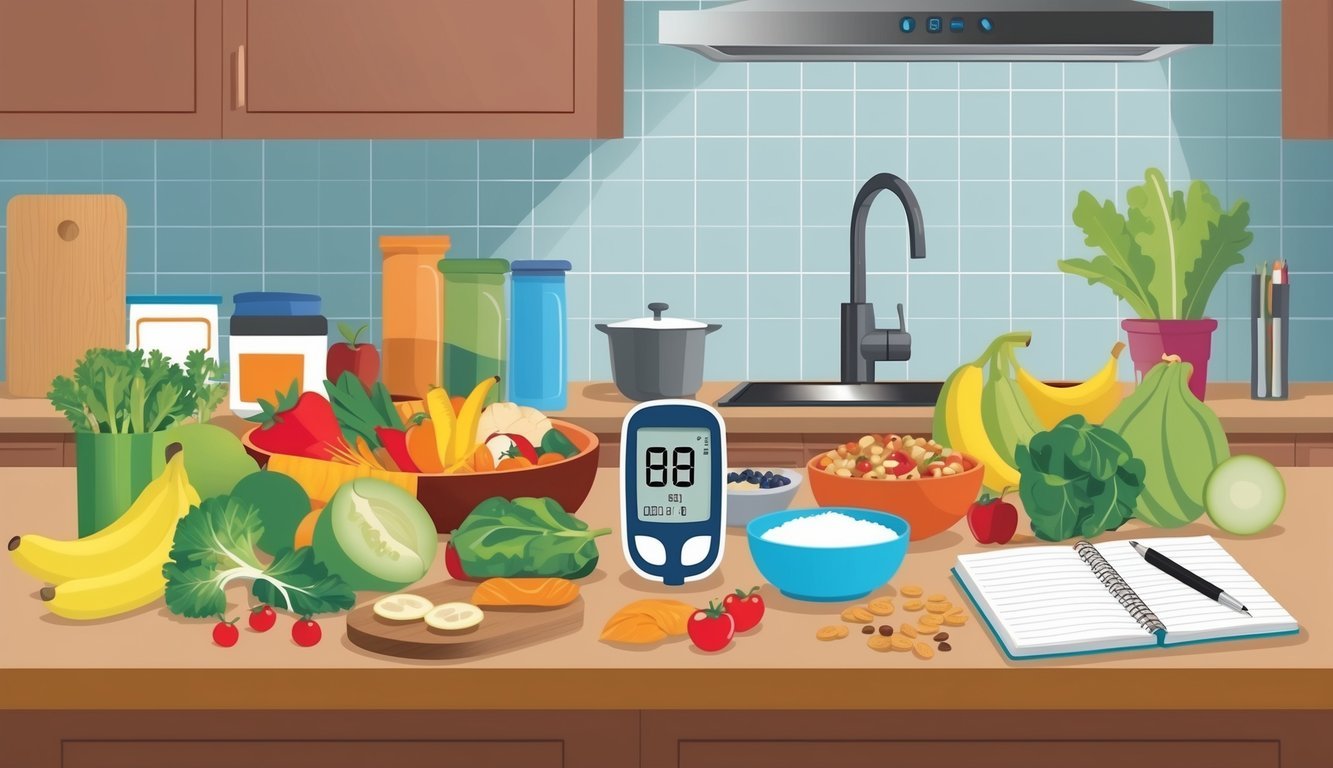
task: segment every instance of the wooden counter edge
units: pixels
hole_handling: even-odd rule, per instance
[[[410,709],[468,710],[489,709],[734,709],[757,710],[867,709],[1000,710],[1053,709],[1104,710],[1333,710],[1333,669],[808,669],[478,669],[413,667],[402,669],[0,669],[0,710],[125,709],[312,709],[343,710]]]

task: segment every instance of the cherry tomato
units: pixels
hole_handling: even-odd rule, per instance
[[[266,604],[264,604],[252,609],[248,622],[251,629],[257,632],[265,632],[272,628],[276,622],[277,616],[273,609]]]
[[[907,454],[901,451],[893,451],[886,455],[884,465],[890,473],[896,476],[901,476],[911,473],[917,466],[915,461]],[[898,462],[895,466],[890,467],[888,462]]]
[[[871,463],[867,458],[862,458],[857,461],[855,465],[856,470],[863,475],[869,473],[873,468]]]
[[[301,647],[312,647],[321,641],[322,633],[319,624],[307,616],[300,619],[292,625],[292,640]]]
[[[725,597],[723,601],[723,606],[727,613],[733,618],[736,632],[745,632],[757,626],[761,621],[765,611],[765,604],[762,597],[757,594],[759,587],[756,586],[747,592],[739,589]]]
[[[239,632],[236,626],[236,622],[240,619],[235,619],[228,621],[219,615],[219,622],[213,627],[212,636],[214,643],[222,647],[227,648],[234,646],[238,642],[239,636]]]
[[[735,622],[732,616],[714,602],[710,601],[709,608],[697,610],[691,617],[687,626],[688,633],[694,645],[705,652],[714,652],[722,650],[730,643],[735,633]]]

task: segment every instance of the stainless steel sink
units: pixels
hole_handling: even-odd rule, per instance
[[[761,406],[934,406],[942,387],[942,381],[913,381],[909,382],[871,382],[851,383],[829,382],[744,382],[719,399],[717,405],[722,407]]]

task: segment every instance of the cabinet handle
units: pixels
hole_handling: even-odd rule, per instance
[[[245,45],[239,45],[235,57],[234,85],[235,89],[235,109],[242,110],[246,108],[246,50]]]

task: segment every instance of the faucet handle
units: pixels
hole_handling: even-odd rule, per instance
[[[905,317],[904,306],[900,301],[897,305],[897,312],[899,323],[897,330],[902,331],[906,331],[905,322]]]

